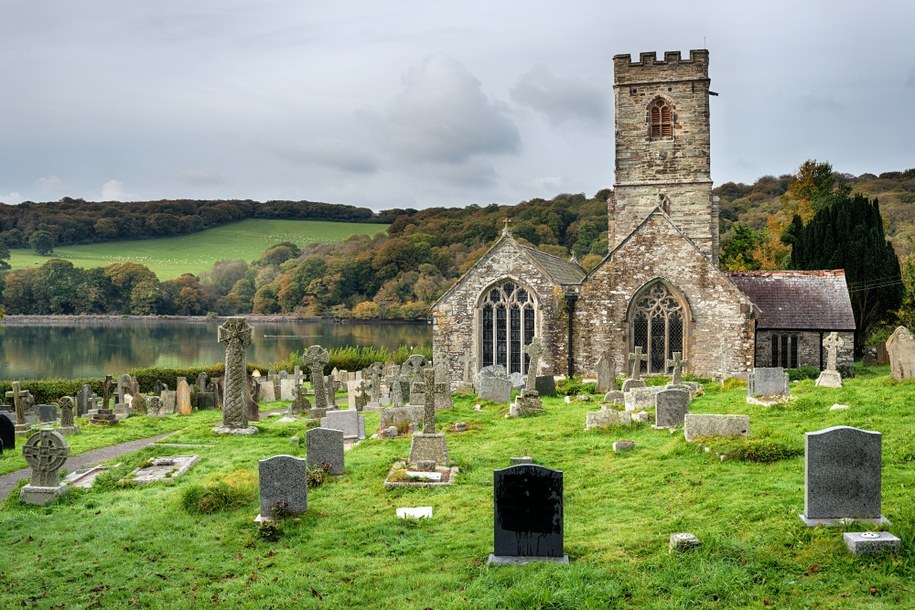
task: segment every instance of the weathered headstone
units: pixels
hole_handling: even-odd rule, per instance
[[[109,410],[110,406],[110,401],[112,396],[112,392],[114,385],[111,374],[106,376],[103,382],[103,397],[101,409]]]
[[[88,384],[83,384],[76,397],[76,416],[85,416],[90,408],[90,397],[92,394],[92,390]]]
[[[701,414],[685,413],[684,418],[684,434],[685,440],[690,441],[697,437],[704,436],[749,436],[750,426],[749,416],[743,415],[709,414]]]
[[[307,497],[308,481],[306,460],[287,455],[278,455],[259,462],[260,512],[256,521],[270,521],[283,516],[301,514],[308,509]]]
[[[272,402],[276,401],[276,397],[273,383],[271,380],[262,378],[258,383],[258,396],[260,401],[267,402]]]
[[[385,377],[385,380],[390,389],[391,406],[394,408],[399,408],[403,406],[403,388],[400,379],[399,372],[395,371],[394,373]]]
[[[165,415],[174,414],[176,408],[177,392],[174,390],[163,390],[160,395],[161,405],[159,415]]]
[[[324,367],[329,361],[329,355],[327,351],[319,345],[313,345],[306,350],[303,356],[303,362],[310,372],[310,379],[314,395],[316,409],[327,409],[327,395],[324,386],[324,375],[323,371]]]
[[[225,365],[225,390],[222,425],[213,430],[219,433],[246,434],[258,433],[258,429],[248,425],[250,391],[248,382],[245,350],[253,341],[253,329],[244,318],[235,317],[227,319],[218,329],[218,342],[226,346]]]
[[[489,556],[488,564],[521,564],[533,561],[550,561],[568,563],[568,558],[564,552],[563,473],[536,464],[511,466],[494,472],[494,552]]]
[[[486,367],[480,371],[477,383],[477,394],[483,400],[487,400],[498,403],[508,403],[511,399],[512,383],[507,378],[504,372],[504,367],[496,366]]]
[[[44,404],[37,405],[39,421],[41,423],[52,423],[57,421],[57,409],[56,405]]]
[[[157,379],[153,387],[153,395],[160,396],[162,392],[169,389],[166,383],[162,381]]]
[[[886,343],[886,350],[888,354],[892,378],[897,381],[911,378],[915,378],[915,338],[905,326],[899,326],[888,339]]]
[[[332,376],[326,376],[324,385],[327,393],[327,400],[326,404],[329,409],[336,409],[335,383]]]
[[[334,429],[342,431],[345,439],[350,440],[356,439],[361,440],[365,440],[365,416],[355,410],[328,410],[325,416],[319,420],[321,427]]]
[[[31,430],[31,425],[26,422],[25,413],[26,408],[25,403],[26,398],[30,396],[28,390],[22,390],[19,381],[13,381],[11,391],[6,391],[5,396],[12,399],[16,416],[15,432],[20,434],[25,433]]]
[[[642,362],[647,362],[648,357],[646,354],[642,354],[642,350],[641,346],[636,346],[634,352],[628,355],[628,359],[631,364],[630,375],[624,382],[622,388],[622,392],[628,392],[635,388],[645,387],[645,383],[641,378],[641,366]]]
[[[555,397],[557,395],[555,379],[552,375],[537,375],[535,382],[535,389],[539,396]]]
[[[776,396],[787,395],[789,392],[789,380],[788,375],[782,367],[756,367],[749,375],[748,396]]]
[[[293,392],[297,382],[291,377],[280,377],[280,400],[289,401],[293,400],[294,396]]]
[[[671,384],[676,385],[682,383],[682,365],[688,364],[688,360],[681,358],[683,352],[673,352],[671,361],[672,371],[672,375]]]
[[[837,364],[838,350],[842,348],[845,342],[839,337],[837,332],[831,332],[823,341],[823,347],[826,348],[827,356],[826,367],[820,374],[816,382],[815,386],[837,388],[842,387],[842,379],[840,374],[837,369]]]
[[[588,430],[594,428],[604,428],[613,425],[631,425],[632,421],[632,414],[627,411],[618,411],[611,409],[602,409],[599,411],[586,413],[586,420],[585,429]]]
[[[327,474],[336,475],[344,475],[344,433],[339,430],[319,427],[307,430],[306,437],[307,464],[309,468],[322,468]]]
[[[868,531],[866,532],[845,532],[843,535],[844,542],[849,551],[856,555],[873,555],[885,553],[897,553],[901,545],[901,539],[888,532],[882,531]]]
[[[421,433],[414,434],[412,438],[409,460],[409,464],[416,464],[421,461],[431,461],[438,466],[447,466],[449,462],[446,439],[444,433],[436,433],[435,422],[435,403],[434,390],[426,391],[423,418],[423,429]],[[427,388],[434,388],[435,371],[427,369],[423,373],[424,382]]]
[[[689,397],[689,392],[685,390],[675,389],[666,389],[655,393],[656,411],[656,417],[655,428],[671,428],[683,425],[685,415],[688,411]]]
[[[128,480],[137,484],[147,484],[159,481],[170,483],[187,472],[201,458],[198,454],[188,456],[164,456],[152,458],[142,466],[136,469],[130,473]]]
[[[0,454],[3,451],[10,451],[15,449],[15,428],[12,420],[4,415],[0,415]]]
[[[74,415],[75,409],[75,402],[73,398],[68,396],[64,396],[59,399],[58,403],[60,410],[60,426],[57,431],[64,435],[80,433],[79,427],[75,425]]]
[[[22,488],[20,495],[20,501],[27,504],[43,505],[57,497],[66,491],[66,487],[61,485],[59,471],[66,461],[70,454],[70,448],[63,435],[51,430],[41,430],[29,438],[23,446],[23,455],[32,470],[32,475],[28,484]]]
[[[152,396],[147,399],[146,403],[147,407],[147,416],[158,416],[162,415],[162,399],[158,396]]]
[[[543,341],[539,336],[535,336],[528,345],[524,347],[524,352],[529,358],[528,369],[528,373],[525,379],[524,389],[530,391],[536,391],[536,378],[539,371],[542,357],[546,354],[546,348]]]
[[[596,391],[599,393],[605,393],[612,390],[616,390],[615,369],[615,364],[609,350],[606,350],[601,353],[597,363],[597,376]]]
[[[418,427],[419,423],[423,420],[425,407],[415,406],[403,406],[383,409],[380,412],[380,429],[385,430],[393,426],[400,430],[405,430],[411,427]]]
[[[210,392],[199,392],[197,395],[197,410],[212,410],[216,408],[216,399],[214,393]]]
[[[881,515],[881,480],[882,436],[879,432],[862,430],[846,426],[839,426],[805,434],[805,512],[800,517],[808,526],[840,524],[844,520],[857,520],[875,523],[887,523],[886,519]]]
[[[185,377],[177,377],[176,394],[176,412],[181,415],[190,415],[192,411],[190,387]]]
[[[198,375],[196,381],[196,390],[198,394],[207,391],[207,374],[202,371]]]

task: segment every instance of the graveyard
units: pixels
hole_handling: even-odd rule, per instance
[[[67,436],[71,455],[128,440],[172,432],[152,446],[114,458],[89,489],[73,487],[41,507],[20,503],[23,480],[2,503],[3,569],[0,573],[2,607],[75,607],[582,608],[911,607],[915,594],[915,508],[912,491],[915,486],[915,383],[892,380],[888,366],[859,367],[856,377],[843,380],[842,388],[817,387],[813,379],[790,383],[791,399],[768,406],[747,403],[746,381],[703,382],[686,415],[748,415],[749,437],[699,437],[686,442],[682,424],[654,429],[650,420],[585,428],[586,416],[601,400],[541,396],[542,411],[509,418],[510,404],[481,400],[473,393],[455,393],[452,407],[434,411],[435,437],[444,436],[449,463],[459,472],[452,485],[386,488],[384,482],[393,464],[411,456],[411,434],[371,438],[385,410],[363,410],[367,439],[353,438],[344,453],[343,474],[327,474],[307,491],[307,507],[260,524],[254,521],[262,510],[258,487],[259,463],[277,455],[306,459],[317,421],[288,417],[289,400],[261,401],[256,435],[218,434],[224,415],[219,409],[156,417],[132,416],[112,426],[92,426],[83,416],[75,419],[81,433]],[[798,516],[805,511],[805,433],[847,425],[882,434],[882,495],[879,510],[889,524],[848,523],[834,527],[808,527]],[[506,469],[517,456],[530,456],[534,464],[562,473],[561,549],[569,561],[487,566],[494,549],[494,472]],[[842,534],[881,529],[902,540],[897,553],[855,556],[846,547]],[[16,449],[0,455],[0,474],[25,467],[19,436]],[[166,479],[140,485],[138,471],[157,464]],[[431,508],[431,518],[399,519],[397,510]],[[199,456],[178,473],[176,456]],[[670,552],[673,534],[694,534],[676,539],[684,552]],[[650,376],[649,389],[669,379]],[[314,443],[340,443],[333,435]]]

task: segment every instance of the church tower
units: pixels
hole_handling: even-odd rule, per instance
[[[666,52],[662,61],[653,52],[641,54],[638,62],[632,60],[628,54],[614,56],[615,135],[616,174],[613,194],[608,203],[609,247],[613,251],[659,204],[677,227],[717,266],[719,217],[718,205],[711,194],[708,55],[708,50],[691,50],[688,59],[682,59],[679,52]]]

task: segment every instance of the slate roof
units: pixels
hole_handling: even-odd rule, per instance
[[[751,271],[726,273],[734,284],[749,297],[759,310],[757,329],[838,330],[852,330],[856,328],[845,276],[844,270],[811,271]]]
[[[579,284],[582,281],[586,274],[583,268],[576,263],[526,246],[522,246],[534,262],[556,282],[563,285]]]

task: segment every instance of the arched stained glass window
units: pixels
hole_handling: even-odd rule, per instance
[[[527,373],[528,357],[522,349],[530,343],[535,334],[536,305],[532,296],[525,288],[511,281],[505,281],[487,289],[481,303],[480,354],[482,367],[498,364],[504,366],[509,373],[516,372]]]
[[[649,109],[649,135],[652,140],[657,139],[668,139],[673,137],[673,112],[671,106],[667,100],[659,99],[652,103]]]
[[[667,373],[667,363],[672,357],[673,352],[681,352],[686,359],[684,335],[685,308],[679,299],[672,295],[664,283],[656,282],[640,293],[636,298],[631,320],[632,349],[639,346],[648,357],[647,361],[641,364],[642,373]]]

